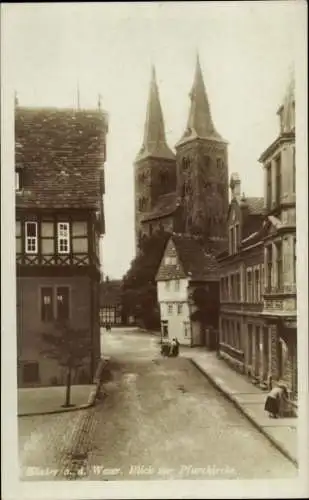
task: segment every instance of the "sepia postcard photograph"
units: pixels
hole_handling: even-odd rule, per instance
[[[1,3],[1,165],[2,457],[2,496],[4,500],[167,498],[305,498],[309,496],[308,325],[308,287],[307,6],[303,0],[280,1]]]

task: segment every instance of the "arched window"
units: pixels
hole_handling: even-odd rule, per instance
[[[182,160],[182,169],[185,171],[189,169],[190,163],[190,159],[185,157]]]

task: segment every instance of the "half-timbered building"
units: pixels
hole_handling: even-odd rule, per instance
[[[42,357],[42,332],[53,332],[57,320],[69,320],[71,327],[86,329],[91,340],[91,354],[83,367],[83,381],[92,379],[100,356],[99,299],[100,267],[100,239],[104,233],[104,210],[103,206],[104,184],[104,164],[106,156],[106,137],[108,126],[107,114],[100,110],[83,110],[15,107],[15,167],[16,189],[16,235],[18,382],[19,386],[63,384],[63,373],[57,362]]]

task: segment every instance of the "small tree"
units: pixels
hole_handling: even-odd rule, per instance
[[[66,321],[56,322],[56,327],[53,333],[42,333],[42,340],[46,346],[41,352],[44,357],[57,360],[58,364],[66,369],[66,391],[64,407],[74,406],[71,403],[71,394],[72,374],[73,370],[77,370],[81,366],[83,361],[91,352],[91,343],[90,339],[87,335],[87,330],[83,329],[73,329]]]

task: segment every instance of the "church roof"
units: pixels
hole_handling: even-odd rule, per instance
[[[135,160],[137,162],[148,157],[155,157],[167,159],[175,159],[175,155],[168,146],[166,141],[164,121],[160,100],[158,87],[156,79],[156,74],[155,69],[153,66],[150,86],[144,130],[143,144]]]
[[[194,80],[190,96],[191,102],[188,120],[186,129],[181,139],[176,145],[176,147],[186,142],[199,138],[203,138],[222,142],[226,142],[216,130],[212,119],[210,107],[205,87],[199,57],[197,54]]]
[[[107,118],[103,112],[96,110],[82,110],[47,108],[36,108],[16,107],[15,112],[15,167],[22,169],[22,177],[23,189],[16,193],[16,208],[93,208],[99,211],[103,211],[102,195],[104,191],[104,172],[105,136],[107,129]]]
[[[176,209],[179,205],[179,201],[176,192],[172,192],[160,196],[153,210],[145,215],[142,220],[142,222],[146,222],[168,216],[174,213]]]

